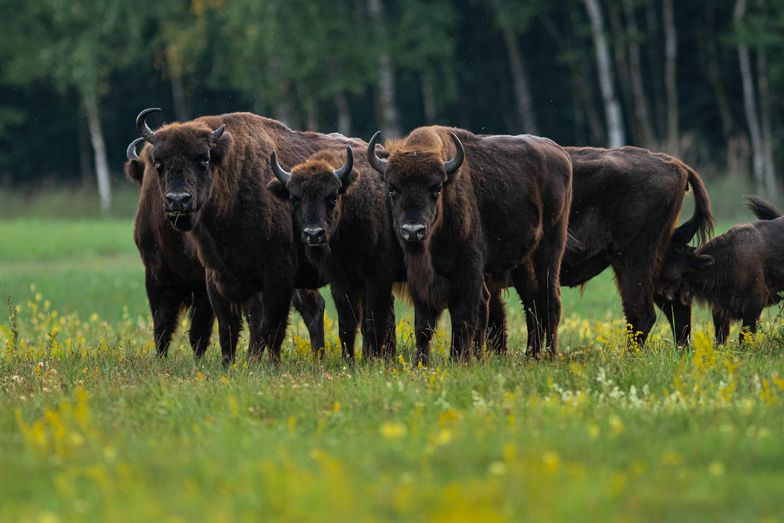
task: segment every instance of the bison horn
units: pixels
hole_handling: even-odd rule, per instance
[[[380,131],[377,131],[372,137],[368,145],[367,151],[367,155],[368,161],[372,167],[380,173],[383,174],[386,172],[388,165],[388,161],[380,158],[376,155],[375,147],[380,136]]]
[[[448,176],[458,170],[464,160],[465,155],[464,148],[461,142],[454,132],[450,132],[450,136],[456,148],[456,154],[454,158],[444,163],[443,167],[447,175]]]
[[[140,112],[136,119],[136,126],[141,136],[146,140],[151,143],[153,143],[155,139],[155,133],[150,128],[146,122],[146,118],[149,113],[161,111],[161,108],[147,108]]]
[[[209,137],[210,141],[214,142],[220,139],[223,134],[225,130],[225,126],[223,123],[222,125],[211,133],[210,133]]]
[[[341,184],[342,186],[346,178],[353,169],[353,154],[352,150],[350,146],[346,146],[346,161],[344,165],[339,169],[334,171],[335,176]]]
[[[284,170],[278,163],[275,150],[273,150],[270,155],[269,161],[273,172],[276,178],[285,186],[287,185],[291,178],[291,174]]]
[[[127,159],[130,160],[140,161],[140,158],[137,153],[136,150],[137,145],[145,140],[145,138],[141,137],[132,141],[127,148],[126,153]]]

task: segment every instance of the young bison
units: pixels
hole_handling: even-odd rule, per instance
[[[362,319],[363,357],[392,356],[395,351],[395,325],[392,289],[393,282],[402,277],[402,254],[393,233],[385,183],[376,172],[365,168],[361,173],[353,169],[354,159],[351,147],[347,146],[345,163],[334,151],[320,151],[287,172],[279,165],[274,150],[270,156],[270,167],[276,178],[268,187],[277,197],[292,201],[292,211],[295,234],[305,246],[305,255],[330,284],[338,315],[340,338],[344,356],[353,359],[357,321]]]
[[[567,236],[567,221],[571,192],[571,163],[567,154],[551,140],[530,136],[479,136],[464,130],[435,126],[416,129],[406,139],[387,148],[390,154],[388,161],[377,157],[375,147],[379,133],[368,144],[368,160],[387,182],[395,232],[403,249],[408,286],[415,309],[415,325],[418,359],[428,361],[429,343],[438,317],[445,308],[449,308],[452,324],[451,357],[467,360],[472,339],[480,339],[487,320],[488,292],[506,284],[510,277],[524,304],[529,332],[529,351],[537,357],[545,335],[552,353],[557,349],[557,331],[561,310],[559,270]]]
[[[686,300],[692,296],[699,302],[709,305],[712,310],[716,342],[721,345],[726,341],[732,319],[741,320],[743,329],[748,329],[753,333],[763,309],[780,301],[779,293],[784,290],[784,221],[779,212],[759,198],[749,197],[748,206],[761,221],[737,225],[699,248],[676,244],[669,252],[660,275],[660,288],[662,293],[671,299],[679,295]]]

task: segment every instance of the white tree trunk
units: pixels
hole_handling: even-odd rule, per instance
[[[601,7],[598,0],[582,0],[589,14],[595,47],[597,64],[600,86],[606,114],[609,143],[609,147],[619,147],[625,144],[625,137],[623,119],[621,108],[615,92],[613,71]]]
[[[745,110],[752,147],[752,162],[754,177],[758,187],[762,189],[764,185],[764,177],[765,165],[761,134],[756,105],[756,94],[754,88],[749,49],[746,44],[739,42],[737,48],[739,58]],[[741,33],[743,29],[743,22],[747,5],[747,0],[737,0],[734,9],[734,21],[736,32]]]
[[[336,107],[338,119],[337,120],[337,131],[345,136],[350,136],[351,132],[351,115],[348,101],[347,100],[345,94],[341,93],[334,96],[334,102]]]
[[[111,189],[108,164],[104,139],[100,119],[98,103],[96,94],[84,95],[84,102],[91,142],[94,154],[95,169],[101,208],[104,213],[109,213],[111,206]]]
[[[437,121],[437,107],[435,97],[434,88],[431,76],[429,72],[425,72],[420,75],[424,114],[427,123],[432,124]]]
[[[673,0],[664,0],[663,5],[663,17],[662,17],[665,41],[665,86],[667,102],[667,139],[669,151],[677,155],[679,151],[678,118],[679,112],[677,94],[677,33],[674,18]]]
[[[500,0],[494,0],[493,4],[501,31],[502,37],[507,54],[519,123],[524,133],[537,134],[537,126],[523,57],[519,47],[517,35],[510,25],[506,12]]]
[[[761,133],[763,153],[765,186],[769,194],[775,194],[776,190],[775,177],[775,169],[772,146],[772,136],[770,112],[770,99],[766,51],[763,47],[757,50],[757,68],[761,121]]]
[[[170,70],[170,82],[172,90],[172,95],[174,103],[175,113],[179,121],[186,121],[190,119],[189,110],[188,112],[185,90],[182,75],[178,72],[175,73]]]
[[[632,0],[624,0],[624,7],[627,27],[632,39],[628,45],[631,88],[634,104],[635,115],[642,144],[649,147],[653,145],[654,139],[652,127],[649,117],[648,105],[645,94],[641,63],[640,46],[637,40],[641,34],[639,30]]]
[[[396,104],[394,71],[389,53],[386,44],[378,57],[378,63],[379,71],[377,84],[381,117],[381,129],[384,137],[400,137],[399,117]],[[368,15],[378,40],[386,43],[386,30],[384,18],[384,11],[382,0],[367,0]]]

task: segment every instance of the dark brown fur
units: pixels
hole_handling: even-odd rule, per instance
[[[142,185],[134,229],[134,239],[145,266],[145,282],[149,304],[153,318],[154,338],[158,355],[165,356],[180,315],[184,309],[190,307],[191,321],[189,336],[191,345],[197,358],[201,357],[209,346],[214,318],[214,313],[208,297],[205,272],[187,235],[178,232],[171,225],[158,201],[160,191],[154,170],[144,185],[144,173],[149,163],[144,161],[145,155],[149,154],[149,145],[142,151],[140,160],[127,160],[124,168],[126,176],[131,180]],[[305,321],[314,352],[324,348],[324,329],[323,318],[325,303],[318,291],[299,289],[294,295],[293,305]],[[238,325],[242,318],[234,316],[232,323]]]
[[[316,149],[342,146],[351,142],[343,138],[292,131],[279,122],[247,113],[233,113],[226,115],[200,118],[190,122],[166,125],[157,131],[154,146],[146,146],[141,158],[145,165],[142,198],[150,198],[149,208],[163,209],[164,193],[175,188],[192,192],[195,211],[184,219],[169,217],[169,221],[183,231],[208,274],[208,293],[219,322],[219,329],[224,362],[233,360],[240,327],[237,311],[244,309],[248,312],[252,341],[250,356],[258,356],[265,347],[269,347],[272,358],[277,359],[285,330],[293,286],[316,289],[321,283],[315,271],[300,263],[301,255],[293,240],[288,204],[273,198],[264,187],[269,182],[265,159],[274,147],[286,161],[301,161]],[[227,131],[214,143],[209,143],[208,134],[224,123]],[[262,303],[255,304],[254,300],[263,288]],[[207,168],[199,167],[205,156],[210,161]],[[154,166],[155,161],[161,163],[160,170]],[[145,190],[148,177],[151,185]]]
[[[153,321],[154,338],[158,355],[165,356],[182,310],[191,307],[190,342],[196,356],[201,357],[208,348],[214,320],[214,314],[208,298],[203,267],[199,263],[191,246],[182,235],[173,229],[164,215],[163,208],[157,201],[158,188],[155,176],[144,177],[145,161],[128,160],[125,165],[125,172],[129,179],[141,184],[141,189],[134,230],[134,239],[145,267],[145,284]],[[142,159],[146,158],[149,151],[146,147],[141,154]]]
[[[687,246],[680,249],[671,249],[661,272],[661,291],[670,296],[692,296],[699,302],[710,306],[712,310],[716,340],[720,345],[726,341],[732,320],[741,320],[743,328],[755,333],[759,318],[763,309],[780,301],[780,294],[784,289],[784,220],[776,210],[758,198],[749,198],[749,207],[762,220],[752,223],[737,225],[697,249]]]
[[[524,303],[529,331],[529,351],[538,356],[545,335],[551,351],[556,352],[560,305],[559,267],[567,236],[567,220],[571,191],[571,164],[565,152],[550,140],[529,136],[481,136],[462,130],[435,126],[416,129],[404,140],[386,145],[391,157],[385,177],[392,193],[394,224],[403,247],[409,289],[415,308],[415,324],[419,359],[427,361],[429,342],[438,317],[445,307],[450,310],[453,336],[452,357],[467,359],[469,344],[484,331],[490,293],[506,285],[510,275]],[[465,147],[466,158],[458,171],[448,178],[442,164],[456,155],[456,149],[449,136],[453,131]],[[416,223],[427,224],[427,235],[421,242],[405,241],[402,225]]]
[[[403,265],[401,251],[393,232],[386,186],[379,174],[369,167],[363,149],[354,150],[354,168],[342,183],[332,173],[344,164],[344,156],[331,151],[321,151],[291,169],[291,178],[285,186],[277,179],[270,184],[270,190],[280,198],[293,201],[292,212],[296,238],[303,236],[306,257],[320,272],[330,284],[338,315],[339,334],[345,357],[353,359],[357,323],[361,319],[364,357],[384,356],[390,358],[395,354],[395,329],[393,283],[402,278]],[[317,245],[307,245],[304,228],[324,231],[324,242]]]
[[[679,344],[687,343],[690,330],[690,306],[682,304],[680,300],[669,300],[655,292],[657,275],[671,244],[687,245],[696,234],[700,244],[711,234],[713,221],[708,195],[698,174],[680,161],[668,155],[633,147],[612,149],[565,147],[571,157],[574,171],[573,195],[569,229],[581,246],[567,249],[561,271],[561,283],[567,286],[582,285],[609,266],[614,271],[627,321],[639,335],[638,342],[644,342],[656,319],[654,302],[664,310]],[[676,228],[684,193],[691,185],[695,198],[695,213],[687,222]]]

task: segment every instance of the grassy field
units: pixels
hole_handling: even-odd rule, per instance
[[[110,219],[7,218],[0,221],[0,292],[12,302],[0,325],[0,521],[222,521],[273,519],[305,521],[429,520],[644,521],[782,521],[784,510],[784,367],[781,350],[784,333],[776,309],[769,312],[760,335],[716,349],[703,311],[691,350],[674,350],[662,319],[646,348],[628,351],[618,297],[608,273],[590,283],[581,297],[578,290],[565,290],[561,357],[534,363],[520,354],[526,331],[515,295],[510,295],[512,353],[462,366],[447,360],[447,333],[437,334],[431,368],[412,368],[413,342],[410,309],[399,304],[399,359],[390,365],[361,363],[349,368],[340,361],[333,312],[327,312],[328,354],[323,362],[312,361],[301,321],[294,314],[281,367],[240,362],[227,372],[221,368],[216,346],[201,363],[194,362],[183,336],[177,336],[170,359],[155,359],[139,261],[127,215]]]

